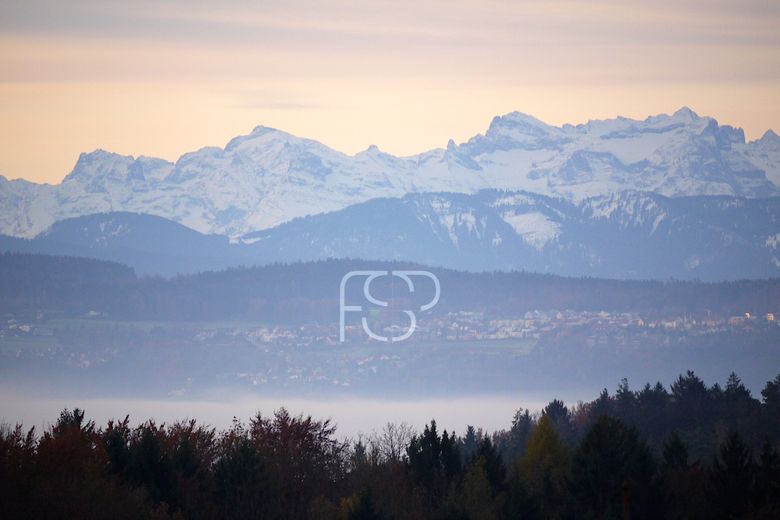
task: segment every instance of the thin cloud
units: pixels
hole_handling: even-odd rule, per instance
[[[331,107],[314,103],[290,102],[276,101],[249,101],[233,105],[232,108],[245,109],[277,110],[282,111],[302,111],[330,109],[334,107]]]

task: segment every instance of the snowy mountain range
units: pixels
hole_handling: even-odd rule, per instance
[[[369,260],[397,260],[472,271],[501,270],[525,270],[575,276],[616,278],[721,280],[780,276],[780,197],[751,199],[729,196],[666,197],[654,193],[627,191],[574,201],[525,192],[486,190],[474,194],[442,193],[409,194],[401,198],[378,198],[329,213],[299,218],[267,230],[247,234],[232,242],[223,236],[205,235],[160,217],[118,212],[92,215],[59,221],[33,240],[0,236],[0,250],[91,257],[122,262],[133,266],[139,273],[170,275],[236,266],[343,258],[359,258]]]
[[[484,189],[524,191],[557,198],[544,203],[551,208],[561,205],[584,216],[616,202],[602,196],[630,190],[654,193],[671,197],[713,195],[750,198],[780,195],[780,137],[770,130],[759,140],[746,142],[742,131],[684,108],[671,115],[652,116],[642,121],[622,118],[555,127],[518,112],[494,118],[484,135],[409,157],[395,157],[373,146],[351,157],[318,143],[263,126],[230,141],[224,148],[210,147],[183,155],[174,163],[156,158],[123,156],[100,150],[80,156],[72,172],[60,184],[52,185],[0,178],[0,234],[31,239],[62,219],[109,212],[129,212],[159,216],[202,233],[228,236],[235,241],[246,235],[269,229],[299,217],[336,211],[374,199],[437,192],[475,194]],[[509,209],[500,215],[503,225],[532,231],[519,233],[518,238],[501,235],[502,244],[519,240],[530,254],[545,249],[569,222],[553,220],[547,209],[508,216]],[[725,200],[748,206],[753,203],[740,199],[713,199],[716,206]],[[643,217],[643,226],[655,221],[660,214],[651,213]],[[496,241],[491,227],[479,240]],[[452,196],[452,205],[471,199]],[[413,204],[414,197],[393,204]],[[663,199],[670,208],[676,201]],[[773,219],[774,234],[780,230]],[[670,223],[662,219],[657,226]]]

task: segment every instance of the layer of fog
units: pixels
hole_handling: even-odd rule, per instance
[[[520,408],[539,411],[553,398],[496,396],[472,398],[405,400],[355,399],[316,400],[312,399],[246,398],[225,400],[135,399],[92,399],[59,397],[29,398],[10,392],[2,392],[0,396],[0,422],[11,425],[21,423],[27,427],[45,428],[52,425],[62,409],[78,407],[85,410],[88,418],[96,421],[98,426],[105,425],[109,419],[122,419],[128,413],[132,424],[138,424],[149,419],[167,423],[194,417],[198,422],[222,429],[230,427],[234,417],[246,422],[258,412],[266,416],[282,406],[294,414],[310,415],[317,419],[330,419],[338,425],[337,436],[352,437],[381,429],[387,422],[406,422],[419,431],[433,418],[440,428],[463,433],[469,424],[490,431],[509,428],[515,411]]]

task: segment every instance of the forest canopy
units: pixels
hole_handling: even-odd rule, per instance
[[[63,410],[55,424],[39,434],[33,429],[5,426],[0,431],[0,507],[6,518],[251,518],[317,519],[464,518],[776,518],[780,512],[780,375],[768,383],[756,399],[733,373],[724,384],[707,385],[690,371],[667,387],[648,384],[634,392],[624,380],[612,395],[605,389],[597,400],[570,407],[555,399],[538,413],[518,409],[509,429],[489,433],[473,427],[459,433],[440,429],[434,419],[419,432],[404,424],[388,424],[379,431],[353,439],[340,438],[331,421],[292,415],[282,407],[270,415],[257,414],[246,422],[237,420],[224,432],[191,420],[162,425],[150,419],[132,427],[129,417],[98,427],[81,409]]]

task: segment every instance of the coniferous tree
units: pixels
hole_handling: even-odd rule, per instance
[[[547,416],[563,442],[570,446],[574,445],[575,439],[574,430],[572,424],[570,411],[561,400],[554,399],[542,410],[542,415]]]
[[[452,483],[458,476],[460,468],[460,456],[456,441],[445,431],[441,437],[437,431],[436,422],[432,420],[430,424],[425,427],[422,435],[413,437],[407,449],[410,470],[412,477],[427,493],[432,505],[436,507],[441,504],[450,488]]]
[[[592,420],[604,415],[613,415],[613,410],[612,401],[606,388],[604,388],[599,395],[599,397],[592,403],[588,412],[591,419]]]
[[[526,453],[522,460],[521,465],[523,477],[533,495],[539,497],[539,510],[544,517],[551,518],[557,517],[561,513],[565,495],[565,483],[569,473],[570,457],[568,449],[561,439],[548,415],[543,415],[534,429],[529,440]]]
[[[660,467],[660,483],[664,497],[664,505],[667,517],[677,519],[698,518],[706,515],[707,507],[705,483],[706,485],[706,477],[698,461],[690,462],[688,447],[675,431],[668,440],[664,443]]]
[[[488,474],[484,457],[478,456],[469,466],[464,476],[460,498],[463,510],[469,519],[492,520],[498,519],[502,507],[502,503],[497,503],[493,487]]]
[[[571,492],[576,502],[576,510],[580,518],[618,518],[629,515],[633,518],[654,518],[658,502],[653,479],[655,471],[653,457],[647,445],[639,439],[635,429],[624,426],[619,419],[602,416],[591,427],[575,451],[572,459]]]
[[[758,508],[765,517],[780,517],[780,456],[767,437],[763,443],[758,463],[755,469],[755,493],[754,498]]]
[[[461,454],[464,461],[470,460],[473,455],[478,449],[479,443],[474,426],[468,425],[467,428],[466,433],[462,439],[461,444]]]
[[[748,510],[753,487],[754,467],[750,449],[744,443],[738,433],[732,433],[721,446],[719,454],[713,461],[712,469],[710,501],[716,505],[715,514],[722,518],[741,518]]]
[[[524,476],[521,461],[518,459],[510,469],[507,481],[507,497],[504,506],[504,518],[513,519],[535,520],[544,518],[541,513],[538,496],[532,492]]]
[[[772,431],[776,432],[780,431],[780,374],[778,374],[773,381],[768,381],[761,393],[763,400],[763,413],[764,419],[769,425]]]

